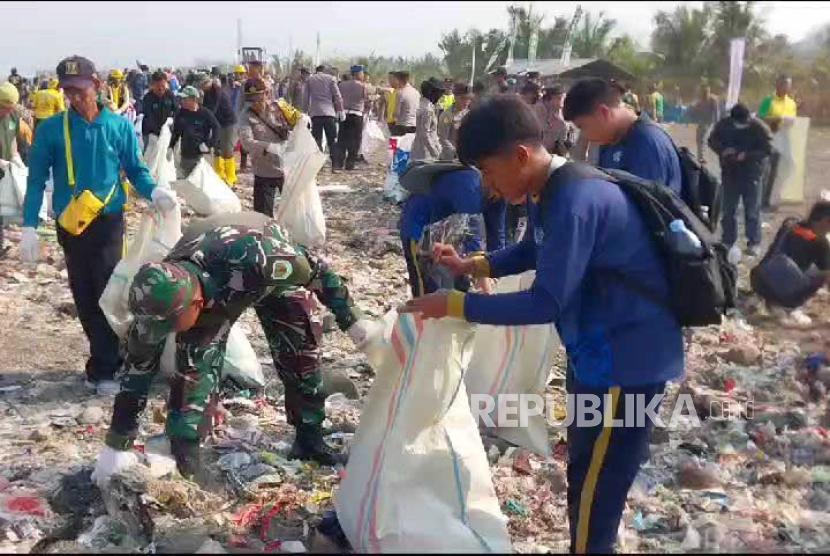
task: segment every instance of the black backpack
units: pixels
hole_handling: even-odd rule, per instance
[[[723,202],[723,195],[721,181],[686,147],[677,147],[670,135],[658,124],[650,120],[639,119],[639,122],[646,125],[651,125],[661,130],[669,139],[674,147],[679,159],[681,172],[681,198],[700,220],[714,233],[717,229]]]
[[[728,249],[716,239],[709,229],[676,193],[659,183],[643,179],[621,170],[600,169],[578,162],[568,162],[552,174],[552,191],[564,184],[583,179],[600,179],[615,183],[637,207],[651,233],[665,264],[669,283],[669,298],[662,297],[635,280],[618,272],[603,272],[602,274],[673,312],[681,326],[706,326],[721,323],[722,316],[730,309],[734,308],[737,296],[737,268],[727,260]],[[667,234],[671,222],[678,219],[682,220],[687,228],[700,239],[703,249],[702,256],[692,256],[676,251]]]
[[[400,185],[411,194],[427,194],[431,192],[433,184],[438,177],[446,173],[455,171],[472,169],[471,167],[462,163],[453,161],[414,161],[408,166],[400,176],[399,181]]]

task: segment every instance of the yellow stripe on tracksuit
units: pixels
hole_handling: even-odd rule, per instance
[[[420,267],[418,263],[418,242],[411,239],[410,242],[410,247],[416,274],[418,282],[418,290],[419,296],[423,296],[425,292],[424,291],[424,284],[422,276]]]
[[[576,554],[585,554],[588,542],[590,518],[599,474],[602,469],[610,441],[612,431],[611,422],[604,422],[603,429],[595,443],[589,469],[583,484],[580,501],[576,538]],[[620,396],[620,387],[613,387],[608,390],[611,395],[611,421],[615,418]]]

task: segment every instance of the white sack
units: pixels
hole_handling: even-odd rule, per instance
[[[8,167],[4,169],[4,176],[0,181],[0,216],[5,224],[23,224],[23,210],[28,178],[28,168],[18,156],[14,156]],[[45,191],[39,214],[40,220],[46,220],[48,212],[51,208],[51,195]]]
[[[488,414],[496,427],[489,429],[491,433],[513,444],[527,448],[541,455],[550,455],[547,423],[544,414],[527,416],[527,427],[513,426],[498,427],[498,396],[507,394],[534,395],[544,400],[545,389],[554,358],[561,344],[558,334],[553,324],[524,326],[500,326],[478,325],[474,336],[472,356],[464,378],[471,405],[475,413],[476,406],[485,407],[483,402],[477,403],[472,395],[484,395],[495,398],[494,409]],[[495,293],[509,293],[530,289],[536,273],[532,271],[516,276],[509,276],[499,280]],[[516,421],[519,416],[515,413],[505,417]],[[512,407],[519,402],[510,401],[507,405]]]
[[[316,178],[326,159],[318,147],[307,125],[307,116],[303,116],[296,124],[287,142],[283,163],[285,174],[285,182],[275,219],[288,230],[293,240],[307,247],[314,247],[325,242],[326,229],[325,218],[317,185]]]
[[[135,275],[143,264],[154,262],[161,262],[181,237],[181,212],[179,206],[164,215],[154,210],[143,215],[137,233],[128,247],[126,256],[116,266],[100,299],[99,304],[111,327],[118,336],[125,337],[133,320],[128,306],[130,286]]]
[[[257,356],[240,324],[238,322],[230,329],[223,366],[221,375],[222,379],[231,378],[240,386],[251,389],[259,389],[265,387],[265,377]],[[170,333],[167,338],[161,359],[161,371],[168,376],[172,376],[176,371],[176,333]]]
[[[489,465],[477,427],[471,414],[462,376],[465,348],[471,338],[472,326],[454,319],[423,320],[413,315],[398,315],[393,311],[384,318],[381,335],[372,339],[366,350],[369,360],[376,372],[376,377],[365,401],[360,423],[352,442],[346,474],[334,499],[335,507],[343,530],[356,552],[387,553],[404,552],[417,553],[454,552],[459,553],[510,552],[511,546],[506,526],[492,482]]]
[[[203,157],[186,180],[177,180],[172,184],[173,188],[196,213],[205,217],[220,213],[238,212],[242,210],[241,203],[238,197],[218,175],[213,169],[209,162]]]

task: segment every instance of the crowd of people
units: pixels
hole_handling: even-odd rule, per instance
[[[167,336],[176,333],[178,372],[172,380],[167,431],[180,473],[198,480],[201,470],[199,446],[218,384],[229,328],[248,307],[256,310],[285,389],[288,420],[297,429],[291,457],[332,465],[346,458],[323,441],[324,403],[318,337],[306,301],[313,294],[334,313],[338,325],[360,348],[373,324],[362,315],[341,277],[273,220],[275,196],[286,182],[281,150],[303,112],[310,117],[311,132],[321,150],[328,148],[332,172],[358,170],[364,125],[371,117],[385,123],[392,138],[414,134],[407,173],[427,166],[433,173],[428,189],[412,192],[402,206],[400,232],[413,297],[401,311],[499,326],[555,323],[568,354],[568,393],[598,395],[613,416],[626,415],[629,394],[655,396],[684,375],[684,349],[680,323],[670,308],[654,299],[670,297],[672,284],[664,259],[642,212],[610,175],[563,172],[580,161],[629,173],[682,197],[688,186],[680,153],[663,126],[664,100],[655,86],[643,103],[624,84],[600,77],[544,86],[538,72],[524,75],[521,86],[500,67],[490,88],[431,77],[414,87],[407,71],[389,72],[386,83],[372,85],[365,67],[356,65],[340,77],[326,65],[297,71],[297,79],[275,81],[255,62],[223,75],[216,69],[184,75],[165,69],[114,70],[102,81],[92,60],[75,56],[60,61],[54,78],[44,78],[34,93],[14,70],[0,92],[0,171],[19,153],[30,166],[19,254],[28,263],[39,259],[39,212],[47,180],[54,180],[52,206],[78,315],[91,346],[85,379],[99,394],[116,394],[111,425],[94,473],[99,484],[137,461],[131,450]],[[236,149],[243,169],[251,159],[255,211],[220,215],[192,222],[165,261],[143,266],[130,285],[130,309],[135,318],[123,347],[97,303],[123,251],[125,181],[164,215],[177,206],[175,193],[154,183],[141,154],[172,118],[170,157],[180,148],[179,178],[186,178],[204,156],[213,153],[215,171],[231,187],[237,183]],[[722,242],[736,249],[738,205],[744,203],[748,256],[760,256],[762,206],[774,203],[775,157],[771,134],[796,116],[789,78],[782,78],[754,116],[739,102],[721,119],[718,100],[704,87],[697,104],[699,159],[705,142],[721,159],[723,195]],[[573,551],[612,552],[628,491],[647,456],[652,423],[630,427],[570,426],[568,432],[568,502]],[[792,308],[804,303],[830,279],[830,201],[818,201],[804,221],[787,221],[753,272],[753,287],[770,305]],[[535,269],[533,287],[513,294],[494,293],[491,280]],[[460,217],[460,233],[444,243],[429,239],[430,227]],[[33,107],[30,123],[22,108]],[[132,122],[141,118],[140,136]]]

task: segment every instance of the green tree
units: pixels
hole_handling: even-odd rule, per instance
[[[758,63],[756,48],[769,37],[764,22],[755,11],[756,2],[752,1],[741,2],[735,1],[720,1],[706,4],[712,11],[712,36],[711,45],[707,52],[709,75],[716,75],[724,79],[728,77],[730,58],[731,39],[744,37],[745,41],[745,51],[744,56],[746,67],[750,74],[757,73],[753,66]]]
[[[712,10],[710,6],[706,6],[702,9],[690,8],[686,5],[675,8],[672,12],[658,11],[654,17],[654,29],[651,36],[652,50],[662,56],[663,62],[661,72],[670,76],[690,75],[695,73],[702,74],[706,65],[707,53],[711,39],[710,26],[712,18]]]
[[[514,57],[519,58],[527,58],[530,37],[534,28],[538,28],[538,35],[537,58],[557,58],[561,55],[570,20],[563,16],[555,16],[552,26],[545,27],[545,18],[543,14],[533,13],[524,7],[516,4],[507,7],[508,17],[515,17],[517,24],[516,41],[514,45]]]
[[[586,12],[581,22],[575,30],[572,44],[575,55],[582,58],[589,58],[602,57],[607,55],[610,45],[610,35],[616,26],[616,20],[605,18],[604,12],[599,12],[595,17],[591,12]]]
[[[456,29],[450,32],[443,35],[438,47],[443,51],[443,60],[446,66],[446,71],[455,79],[463,81],[468,80],[471,72],[472,54],[475,43],[476,53],[476,79],[484,74],[488,63],[493,54],[497,55],[494,67],[504,62],[507,50],[505,38],[506,34],[502,30],[492,29],[484,34],[473,28],[463,35]]]
[[[644,53],[642,49],[635,39],[629,35],[626,34],[613,40],[608,50],[607,55],[609,60],[626,70],[637,78],[640,79],[653,75],[658,68],[658,58],[648,53]]]

